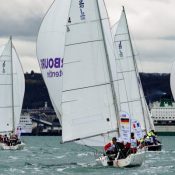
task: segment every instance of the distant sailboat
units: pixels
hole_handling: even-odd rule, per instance
[[[12,39],[10,38],[9,42],[5,45],[1,47],[0,48],[0,115],[1,119],[0,126],[0,133],[3,134],[11,133],[11,132],[15,133],[17,126],[19,123],[23,100],[25,88],[25,83],[23,70],[18,56],[14,47],[12,43]],[[0,149],[8,149],[12,150],[21,149],[24,147],[24,143],[20,143],[13,146],[8,146],[7,144],[1,143],[0,144]]]
[[[56,0],[48,12],[39,31],[37,45],[37,53],[40,65],[48,90],[52,87],[53,91],[50,95],[54,105],[54,108],[61,114],[62,128],[62,137],[63,143],[78,141],[85,145],[95,145],[99,142],[101,146],[110,140],[112,136],[119,136],[119,128],[120,124],[119,120],[120,110],[120,104],[118,100],[118,82],[119,80],[117,74],[116,63],[110,27],[104,1],[98,0],[89,0],[86,2],[82,1],[72,0],[67,9],[64,5],[60,6],[60,1]],[[126,159],[116,160],[115,165],[117,167],[116,162],[120,162],[117,166],[134,166],[143,164],[144,154],[142,151],[141,153],[133,154]],[[61,8],[62,10],[57,16],[52,14]],[[62,71],[62,76],[56,76],[56,72],[59,72]],[[54,41],[61,41],[61,45],[56,45]],[[53,58],[61,58],[57,62]],[[50,76],[49,72],[53,72],[54,76]],[[62,64],[62,58],[64,58],[64,64]],[[57,24],[57,28],[52,28]],[[55,63],[59,63],[54,68]],[[57,51],[61,49],[62,53]],[[55,32],[58,34],[54,36]],[[50,41],[48,45],[47,40]]]

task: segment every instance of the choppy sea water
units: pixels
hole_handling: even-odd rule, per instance
[[[64,144],[60,144],[61,138],[59,137],[23,137],[23,141],[27,144],[24,150],[16,151],[0,151],[0,175],[57,175],[79,175],[83,174],[98,175],[146,175],[175,175],[175,137],[170,137],[161,137],[164,146],[163,151],[155,153],[147,153],[144,164],[140,167],[132,168],[127,168],[119,169],[110,167],[106,168],[107,167],[98,166],[95,161],[94,150],[74,143]]]

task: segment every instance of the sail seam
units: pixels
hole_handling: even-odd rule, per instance
[[[121,42],[125,41],[129,41],[128,42],[130,41],[126,39],[124,40],[114,40],[115,43],[123,41]]]
[[[0,62],[5,62],[3,61],[10,62],[12,61],[5,59],[2,60],[1,58]],[[5,56],[0,56],[0,58],[3,57]]]
[[[119,34],[115,34],[114,36],[127,35],[129,34],[127,33],[123,33]]]
[[[12,106],[3,106],[5,107],[1,106],[0,107],[1,108],[12,108]],[[21,106],[14,106],[14,108],[19,107]]]
[[[12,74],[8,74],[4,73],[5,74],[0,74],[1,75],[10,75]],[[13,73],[13,75],[17,75],[17,73]]]
[[[90,41],[82,42],[70,44],[64,45],[66,46],[70,46],[84,44],[86,43],[99,42],[104,40],[94,40]]]
[[[117,58],[114,60],[123,60],[127,58],[132,58],[132,56],[125,56],[125,58]]]
[[[1,86],[11,85],[13,84],[0,84],[0,86],[3,85]]]
[[[63,92],[72,91],[84,89],[96,87],[101,86],[109,85],[111,83],[103,83],[105,84],[101,84],[90,86],[84,87],[73,89],[63,91]]]
[[[97,20],[84,21],[86,22],[73,23],[67,25],[68,27],[71,26],[81,24],[92,23],[101,21],[99,20],[101,19],[95,19]],[[103,18],[102,20],[105,20],[109,18]]]
[[[62,103],[68,103],[78,101],[76,100],[71,100],[67,101],[62,101]]]
[[[135,72],[135,70],[127,70],[129,71],[125,71],[117,72],[118,73],[124,73]]]
[[[125,102],[121,102],[121,104],[129,103],[138,101],[142,101],[139,99],[135,99],[137,100],[130,100]]]
[[[105,83],[91,86],[84,87],[73,89],[65,90],[61,92],[64,92],[73,91],[78,90],[90,88],[101,86],[110,85],[110,81],[109,83]],[[124,79],[117,79],[119,80],[114,80],[111,82],[116,82]]]

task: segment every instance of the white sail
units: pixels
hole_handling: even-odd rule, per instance
[[[172,68],[171,69],[170,79],[170,83],[171,91],[174,99],[175,101],[175,63],[174,61]]]
[[[43,77],[45,82],[55,111],[61,123],[61,114],[62,112],[61,107],[62,87],[63,65],[64,51],[65,39],[66,25],[68,18],[68,12],[70,4],[70,0],[55,0],[51,7],[47,13],[41,25],[38,36],[37,43],[37,55],[42,74]]]
[[[139,121],[141,125],[143,130],[148,130],[153,129],[154,126],[153,126],[148,109],[144,96],[144,95],[138,72],[135,58],[129,32],[128,27],[127,21],[124,8],[120,18],[114,39],[115,45],[117,52],[118,58],[116,59],[117,71],[118,76],[120,80],[118,83],[119,89],[119,99],[121,107],[121,111],[126,113],[130,115],[130,117]]]
[[[115,78],[110,75],[109,65],[111,60],[114,60],[114,56],[109,49],[110,46],[105,46],[106,38],[110,39],[110,33],[110,29],[105,7],[103,1],[91,0],[83,1],[72,0],[69,15],[69,20],[67,26],[66,40],[64,62],[63,89],[63,95],[62,108],[63,112],[62,123],[62,136],[63,142],[87,138],[105,133],[116,131],[117,127],[116,112],[111,81]],[[106,33],[107,30],[109,33]]]
[[[0,98],[0,116],[1,120],[0,125],[0,132],[4,132],[13,131],[15,130],[18,124],[20,119],[20,115],[22,107],[24,94],[25,86],[24,74],[22,69],[21,64],[15,49],[12,44],[11,40],[4,46],[0,47]]]

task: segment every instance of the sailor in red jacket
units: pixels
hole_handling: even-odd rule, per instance
[[[113,137],[112,140],[113,141],[109,143],[104,146],[104,151],[105,149],[106,154],[115,154],[115,146],[117,141],[116,137]]]

